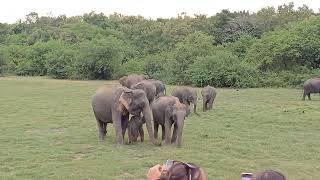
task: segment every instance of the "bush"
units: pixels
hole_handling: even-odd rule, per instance
[[[72,68],[76,52],[72,49],[70,47],[65,49],[62,46],[62,49],[58,49],[48,54],[47,53],[46,59],[47,59],[45,65],[47,69],[47,75],[53,78],[62,79],[70,78],[72,74]]]
[[[214,55],[203,57],[198,57],[195,62],[190,68],[188,72],[190,80],[192,81],[194,85],[202,87],[208,85],[212,85],[218,87],[240,87],[244,88],[249,87],[257,87],[259,84],[259,72],[254,68],[248,64],[239,60],[238,57],[234,56],[231,52],[224,50],[223,51],[219,50]]]
[[[72,74],[72,77],[78,79],[112,79],[116,73],[116,72],[121,70],[121,64],[125,55],[121,48],[124,44],[116,38],[112,36],[108,36],[108,37],[100,39],[95,39],[91,41],[86,41],[81,43],[79,49],[74,66]]]

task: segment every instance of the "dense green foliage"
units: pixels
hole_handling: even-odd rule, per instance
[[[39,17],[37,13],[32,12],[26,16],[25,20],[12,24],[0,24],[0,73],[9,73],[26,76],[48,76],[61,79],[116,79],[125,74],[134,73],[144,73],[172,84],[181,84],[201,86],[208,84],[221,87],[250,87],[273,86],[299,86],[306,79],[316,75],[320,67],[320,16],[306,6],[295,8],[292,2],[275,8],[271,7],[264,8],[255,13],[250,13],[245,11],[235,12],[224,10],[214,16],[196,15],[191,17],[183,13],[174,18],[168,19],[147,19],[140,16],[125,16],[118,14],[107,16],[92,12],[81,16],[69,17],[64,16],[54,17]]]

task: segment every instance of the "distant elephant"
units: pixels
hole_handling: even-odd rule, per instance
[[[213,105],[214,99],[215,101],[216,95],[217,93],[215,88],[211,86],[207,85],[209,86],[204,87],[201,92],[203,100],[203,112],[205,112],[207,110],[211,110]]]
[[[150,105],[155,98],[156,96],[156,86],[151,82],[147,80],[144,80],[132,86],[131,89],[141,89],[146,93],[147,97],[148,101],[149,99],[149,103]]]
[[[149,78],[145,75],[131,74],[130,75],[121,77],[119,80],[119,83],[123,86],[129,88],[130,88],[134,85],[144,80],[148,79]]]
[[[115,128],[116,136],[116,142],[119,144],[123,144],[123,140],[126,129],[128,124],[129,114],[140,116],[142,112],[143,116],[144,115],[147,128],[150,139],[152,143],[156,145],[160,145],[153,135],[153,130],[152,123],[153,119],[152,114],[150,107],[149,102],[144,91],[139,89],[135,90],[128,89],[124,87],[111,87],[105,86],[98,89],[92,98],[92,106],[94,114],[96,119],[99,132],[99,137],[102,141],[105,137],[108,123],[113,123]]]
[[[129,144],[133,142],[137,142],[137,139],[140,135],[140,139],[142,143],[144,140],[144,134],[143,125],[145,122],[144,117],[136,116],[132,116],[128,124],[128,140]]]
[[[305,100],[305,96],[308,96],[308,99],[311,100],[310,94],[313,93],[320,93],[320,78],[314,78],[310,79],[304,82],[303,88],[304,90],[303,96],[302,100]]]
[[[154,79],[149,79],[147,80],[151,82],[155,85],[156,89],[156,97],[154,98],[158,98],[158,97],[166,95],[166,89],[165,85],[162,81]]]
[[[197,90],[193,88],[187,87],[178,87],[174,89],[173,88],[171,95],[177,97],[181,103],[185,104],[189,110],[190,104],[191,103],[193,103],[194,109],[193,107],[194,113],[198,115],[197,111],[196,113],[197,99]]]
[[[184,123],[184,121],[187,115],[187,108],[184,104],[180,103],[179,99],[173,96],[162,96],[155,100],[151,105],[154,121],[154,136],[157,140],[158,136],[158,129],[160,124],[162,127],[162,139],[165,135],[165,142],[166,144],[175,143],[179,148],[181,145],[182,138],[182,134]],[[171,137],[171,126],[174,125],[174,128],[172,138]]]

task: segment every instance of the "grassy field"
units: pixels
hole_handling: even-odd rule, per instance
[[[145,179],[145,175],[149,167],[155,164],[163,162],[167,159],[173,159],[196,163],[203,167],[209,179],[238,180],[242,172],[254,172],[261,169],[270,168],[280,170],[291,180],[303,180],[316,179],[320,177],[320,126],[319,95],[313,95],[313,101],[301,101],[301,89],[242,89],[238,91],[234,89],[218,89],[218,95],[213,110],[205,113],[201,112],[199,117],[193,114],[186,120],[181,150],[173,146],[156,147],[152,145],[147,138],[146,142],[132,145],[115,146],[115,138],[113,126],[109,126],[106,142],[99,142],[96,128],[96,124],[91,107],[91,97],[97,88],[105,84],[112,84],[118,82],[106,81],[77,81],[57,80],[35,77],[8,77],[0,79],[0,179]],[[200,111],[202,106],[200,101],[198,105]]]

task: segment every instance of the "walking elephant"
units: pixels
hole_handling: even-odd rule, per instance
[[[211,110],[213,105],[214,99],[215,101],[216,95],[217,93],[215,88],[211,86],[207,85],[209,86],[204,87],[201,92],[203,100],[203,112],[205,112],[207,110]]]
[[[156,86],[151,82],[147,80],[144,80],[136,84],[131,87],[133,89],[140,89],[144,91],[146,94],[150,105],[155,98],[156,96]]]
[[[148,79],[148,81],[149,81],[155,85],[156,89],[156,94],[155,98],[159,98],[158,97],[166,95],[166,89],[165,85],[162,81],[154,79]]]
[[[156,145],[160,145],[153,135],[154,131],[153,130],[152,123],[153,119],[152,114],[150,107],[149,102],[144,91],[139,89],[135,90],[128,89],[124,87],[111,87],[105,86],[98,89],[92,98],[92,106],[94,114],[96,119],[99,132],[99,137],[102,141],[105,137],[107,132],[107,123],[113,123],[115,128],[116,136],[116,142],[119,144],[123,144],[123,140],[126,129],[128,124],[129,114],[139,116],[143,114],[145,118],[146,125],[151,142]]]
[[[302,100],[305,100],[305,96],[308,96],[308,99],[311,100],[310,94],[313,93],[320,93],[320,78],[316,78],[318,77],[314,78],[308,80],[304,82],[303,89],[304,89],[303,96]]]
[[[184,104],[180,103],[179,99],[173,96],[162,96],[155,100],[151,105],[154,121],[154,136],[157,140],[158,136],[158,129],[160,124],[162,127],[162,139],[165,135],[165,143],[167,144],[174,143],[179,147],[181,147],[182,135],[182,134],[184,123],[185,118],[187,114],[187,108]],[[174,131],[173,129],[172,139],[171,136],[171,129],[172,125],[174,125]]]
[[[178,87],[174,89],[173,88],[171,95],[177,97],[181,103],[185,104],[187,107],[187,109],[190,109],[190,103],[192,103],[194,107],[193,109],[194,113],[198,115],[197,111],[196,113],[197,99],[197,93],[196,89],[188,87]]]
[[[133,74],[129,74],[131,75],[121,77],[119,80],[119,83],[123,86],[129,88],[130,88],[134,85],[144,80],[148,79],[149,78],[145,75]]]

